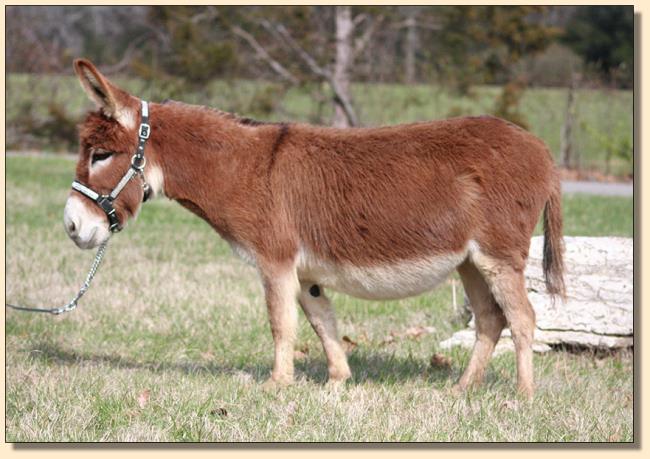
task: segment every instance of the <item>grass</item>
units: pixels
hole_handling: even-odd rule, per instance
[[[195,91],[178,93],[178,89],[163,81],[116,78],[116,82],[136,95],[155,101],[172,98],[191,103],[208,105],[262,119],[320,122],[330,119],[330,104],[319,105],[304,87],[287,89],[269,83],[248,81],[214,81]],[[383,125],[446,118],[452,116],[492,113],[500,88],[492,86],[477,86],[469,96],[453,95],[447,88],[435,85],[354,84],[353,94],[363,125]],[[53,126],[35,129],[32,125],[53,117],[47,110],[58,106],[64,113],[68,124],[77,122],[91,105],[73,76],[10,74],[7,79],[7,145],[12,149],[31,148],[51,150],[71,148],[60,144],[50,133]],[[574,145],[582,167],[604,171],[607,148],[631,149],[633,128],[633,91],[581,89],[576,96],[577,115],[574,131]],[[544,140],[555,155],[559,158],[560,136],[566,109],[567,90],[563,88],[532,88],[524,93],[521,109],[530,125],[530,130]],[[611,161],[611,173],[629,175],[632,171],[632,163],[616,156]],[[55,126],[61,126],[60,118],[55,118]],[[74,128],[66,131],[71,133],[74,140]]]
[[[354,378],[338,391],[325,386],[326,366],[320,343],[302,315],[300,319],[296,384],[279,392],[264,392],[259,385],[269,376],[272,359],[272,342],[261,291],[254,269],[237,260],[208,226],[173,202],[161,200],[146,204],[137,221],[112,240],[104,264],[78,310],[60,318],[7,311],[6,324],[6,441],[465,441],[626,442],[633,439],[632,351],[605,354],[557,352],[535,356],[537,396],[530,406],[517,399],[514,387],[514,355],[502,354],[492,360],[484,387],[457,399],[449,391],[468,361],[469,352],[458,349],[445,353],[452,361],[451,367],[431,367],[429,361],[441,341],[465,324],[452,310],[449,286],[416,298],[387,302],[366,302],[333,293],[341,333],[359,344],[348,355]],[[61,215],[74,169],[72,160],[10,157],[6,159],[6,295],[8,300],[31,305],[59,305],[69,300],[79,286],[93,257],[91,252],[80,252],[63,233]],[[575,196],[565,199],[566,234],[632,234],[631,199]],[[417,339],[398,338],[387,344],[384,338],[417,325],[432,326],[436,330]]]
[[[599,196],[595,197],[586,195],[577,194],[566,196],[563,200],[563,212],[566,217],[565,222],[565,232],[570,235],[593,236],[599,236],[603,235],[633,237],[633,202],[631,198]]]

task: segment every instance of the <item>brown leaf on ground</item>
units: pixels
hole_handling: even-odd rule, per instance
[[[432,356],[432,357],[430,362],[432,367],[443,368],[450,368],[452,365],[452,359],[449,357],[444,355],[444,354],[437,353]]]
[[[137,399],[138,406],[142,409],[145,407],[148,402],[150,396],[150,392],[147,388],[145,390],[141,392]]]
[[[407,337],[416,339],[425,334],[433,333],[435,331],[434,327],[415,326],[407,329],[404,334]]]
[[[417,339],[423,335],[432,333],[436,330],[434,327],[426,326],[412,326],[407,329],[403,332],[394,331],[390,331],[389,336],[383,339],[380,343],[380,345],[384,345],[389,344],[394,342],[398,339],[403,338]]]
[[[211,416],[227,417],[228,414],[226,409],[222,407],[220,407],[210,411]]]
[[[508,409],[509,410],[516,411],[519,409],[519,405],[518,401],[514,400],[507,400],[502,404],[502,408]]]
[[[389,344],[395,342],[395,336],[392,332],[390,335],[380,342],[380,345],[384,345]]]
[[[620,433],[616,432],[612,434],[611,434],[608,439],[609,442],[619,442],[621,441],[621,437]]]
[[[346,352],[350,352],[358,346],[358,343],[354,341],[349,337],[345,334],[342,338],[343,347]]]

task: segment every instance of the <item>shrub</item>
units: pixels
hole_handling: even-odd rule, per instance
[[[518,67],[516,71],[519,74],[525,74],[530,85],[537,86],[542,86],[565,87],[570,85],[573,72],[578,71],[582,71],[583,65],[583,61],[577,54],[567,47],[557,43],[555,43],[542,53],[525,59]]]
[[[510,82],[504,86],[502,91],[496,101],[495,107],[493,111],[494,115],[516,124],[525,129],[529,129],[528,123],[525,117],[520,111],[520,102],[525,89],[525,85],[523,81],[519,79]]]

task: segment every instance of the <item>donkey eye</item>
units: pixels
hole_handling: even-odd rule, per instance
[[[94,165],[96,162],[105,160],[109,158],[114,153],[110,152],[104,152],[100,153],[94,153],[92,156],[91,165]]]

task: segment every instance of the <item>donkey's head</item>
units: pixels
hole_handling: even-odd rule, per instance
[[[98,110],[88,114],[79,130],[80,140],[80,149],[76,170],[76,181],[100,195],[108,195],[115,187],[131,166],[131,159],[138,146],[138,130],[141,113],[140,100],[113,85],[87,60],[79,59],[74,61],[74,68],[83,88],[89,97],[96,103]],[[106,212],[94,201],[74,188],[68,198],[64,212],[64,225],[69,236],[81,248],[92,248],[107,240],[110,235],[110,223]],[[140,176],[130,180],[112,203],[119,225],[124,226],[129,218],[136,215],[145,196]]]

